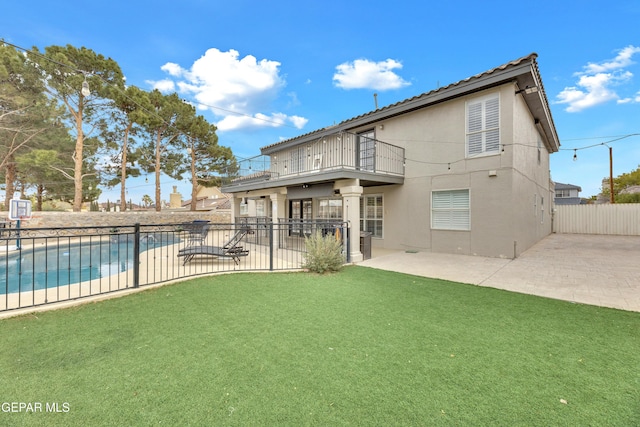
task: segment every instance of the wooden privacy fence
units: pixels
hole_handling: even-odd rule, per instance
[[[554,214],[553,231],[557,233],[576,234],[624,235],[640,235],[640,204],[591,204],[589,205],[556,205]]]

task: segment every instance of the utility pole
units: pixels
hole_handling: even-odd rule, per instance
[[[610,170],[609,184],[610,186],[610,203],[613,204],[615,203],[614,196],[613,172],[613,164],[612,147],[608,146],[609,150]]]

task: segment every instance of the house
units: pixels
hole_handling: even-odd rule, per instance
[[[196,203],[196,210],[199,211],[230,211],[230,200],[231,195],[223,193],[218,187],[208,187],[200,186],[197,188]],[[191,199],[187,200],[188,201],[181,202],[181,206],[187,209],[191,209]]]
[[[555,191],[554,202],[557,205],[568,205],[581,204],[581,199],[579,194],[582,190],[581,187],[571,184],[555,183],[554,186]]]
[[[297,137],[262,147],[260,156],[246,160],[246,172],[223,186],[223,191],[233,194],[232,217],[250,214],[248,206],[255,204],[255,214],[274,220],[310,220],[338,218],[349,222],[352,236],[359,236],[361,231],[372,233],[372,248],[427,251],[496,257],[514,258],[551,232],[551,206],[554,188],[550,177],[549,154],[558,151],[560,145],[536,60],[538,55],[532,54],[466,79]],[[357,240],[353,238],[349,253],[354,262],[363,258]]]

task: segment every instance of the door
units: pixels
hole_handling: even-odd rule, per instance
[[[358,168],[363,171],[375,171],[375,134],[373,130],[368,132],[358,133]]]
[[[312,208],[312,199],[301,199],[299,200],[290,200],[289,218],[291,223],[290,232],[290,236],[300,236],[309,235],[311,232]]]

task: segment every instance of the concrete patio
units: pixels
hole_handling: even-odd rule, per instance
[[[363,261],[359,265],[422,276],[442,279],[580,303],[640,312],[640,236],[616,236],[569,234],[551,234],[515,259],[505,259],[424,252],[411,253],[402,251],[374,250],[372,259]]]

